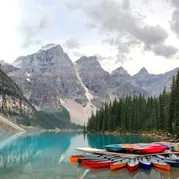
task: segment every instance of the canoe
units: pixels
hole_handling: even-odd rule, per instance
[[[169,157],[173,159],[179,160],[179,155],[175,154],[170,154]]]
[[[108,167],[113,163],[116,161],[107,160],[109,161],[98,162],[94,162],[93,164],[93,161],[90,165],[91,168],[101,168]]]
[[[81,162],[81,165],[86,166],[88,166],[92,164],[93,163],[101,162],[106,161],[108,160],[97,160],[93,159],[95,160],[85,160]]]
[[[179,160],[177,160],[170,158],[167,157],[167,158],[163,160],[171,166],[174,167],[179,167]]]
[[[110,161],[114,162],[117,161],[121,159],[121,157],[113,156],[110,157],[109,155],[108,157],[102,158],[102,157],[94,159],[85,160],[80,163],[83,165],[84,165],[88,166],[94,163],[98,163],[103,162],[101,163]]]
[[[152,157],[151,161],[153,166],[154,166],[161,169],[168,170],[169,172],[170,168],[171,170],[170,165],[168,165],[165,161],[161,159],[156,157]]]
[[[95,162],[92,161],[89,166],[92,168],[99,168],[110,167],[111,164],[116,162],[122,159],[120,158],[122,157],[117,157],[119,158],[114,158],[110,160],[102,161],[93,161]]]
[[[167,163],[173,167],[179,167],[179,159],[171,158],[169,154],[169,157],[167,157],[160,155],[158,155],[156,156],[162,159]]]
[[[139,165],[141,168],[148,169],[151,167],[151,158],[143,157],[139,159]]]
[[[111,164],[110,166],[110,170],[114,170],[122,168],[126,166],[127,166],[128,159],[127,158],[123,158],[125,159],[122,159],[119,161]]]
[[[131,171],[134,171],[138,169],[139,167],[139,160],[135,158],[134,159],[130,159],[127,164],[127,168]]]
[[[107,151],[112,152],[126,152],[126,148],[123,146],[119,144],[110,144],[112,145],[108,145],[104,147]]]
[[[70,157],[70,161],[73,162],[78,162],[79,157],[80,158],[84,158],[86,156],[82,155],[73,155]]]
[[[108,145],[104,147],[107,151],[114,152],[129,152],[145,154],[152,153],[160,153],[166,150],[166,146],[162,144],[152,143],[151,144],[145,143],[140,143],[136,144],[114,144]]]
[[[171,143],[169,142],[154,142],[154,144],[158,144],[162,146],[166,147],[166,149],[170,149]]]
[[[139,149],[138,148],[138,153],[146,154],[161,153],[165,151],[166,149],[166,147],[158,144],[150,144],[145,146],[144,146]]]
[[[93,155],[89,156],[86,156],[82,158],[80,158],[78,159],[78,163],[81,164],[83,160],[84,161],[89,160],[95,160],[106,159],[110,156],[104,155]]]

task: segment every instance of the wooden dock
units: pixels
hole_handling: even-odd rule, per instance
[[[114,155],[124,157],[134,158],[134,157],[136,158],[137,157],[152,156],[160,154],[164,155],[173,154],[178,154],[179,156],[179,152],[171,152],[170,150],[166,150],[166,151],[162,153],[148,154],[139,154],[127,153],[123,153],[109,152],[103,149],[99,149],[93,148],[84,147],[82,148],[76,148],[75,150],[83,152],[94,153],[103,154],[110,155]]]

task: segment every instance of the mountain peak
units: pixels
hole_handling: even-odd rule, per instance
[[[56,46],[58,46],[52,43],[49,44],[45,44],[47,45],[41,47],[40,51],[47,50]]]
[[[146,68],[144,67],[142,68],[141,69],[138,73],[143,74],[148,74],[148,72]]]
[[[126,70],[121,66],[119,67],[113,71],[112,72],[111,74],[114,75],[115,74],[128,75],[129,75],[127,71],[128,70]]]
[[[83,56],[78,60],[77,59],[76,64],[87,64],[91,66],[96,66],[94,67],[99,66],[101,67],[100,63],[98,61],[96,56],[91,56],[89,57]]]

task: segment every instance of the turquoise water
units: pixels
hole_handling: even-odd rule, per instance
[[[124,179],[130,178],[141,179],[166,179],[164,178],[179,179],[179,168],[172,168],[171,172],[169,172],[153,168],[150,170],[144,170],[140,169],[134,173],[129,172],[126,168],[118,171],[112,172],[106,169],[94,170],[90,170],[87,168],[82,168],[81,166],[74,164],[70,164],[69,160],[69,156],[74,153],[74,148],[79,147],[87,146],[101,148],[105,145],[113,143],[125,143],[146,142],[150,142],[154,141],[150,138],[138,136],[116,136],[108,135],[110,136],[100,135],[84,135],[80,133],[69,133],[62,132],[58,133],[50,133],[14,135],[6,134],[7,135],[1,134],[0,137],[0,179],[88,179],[96,179],[94,178],[108,179],[112,178],[113,179],[119,178]]]

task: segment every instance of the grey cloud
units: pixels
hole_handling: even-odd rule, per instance
[[[68,40],[67,40],[63,46],[69,49],[79,49],[81,45],[76,39],[70,39]]]
[[[168,58],[174,55],[178,52],[178,49],[175,47],[168,45],[162,44],[160,44],[155,46],[154,45],[153,50],[156,55],[163,56],[167,58]]]
[[[174,10],[172,14],[171,23],[171,28],[178,36],[179,34],[179,0],[170,0],[175,9]]]
[[[114,59],[113,58],[112,56],[108,56],[106,57],[99,55],[101,54],[96,54],[93,56],[96,56],[99,61],[110,60]]]
[[[130,0],[123,0],[123,5],[122,3],[123,9],[129,9],[130,7]]]
[[[151,26],[147,25],[143,27],[138,27],[138,29],[135,29],[137,30],[133,32],[133,34],[136,38],[140,40],[144,43],[146,47],[150,47],[152,45],[163,43],[168,37],[168,35],[166,31],[160,26]]]
[[[178,36],[179,34],[179,9],[177,9],[173,11],[172,16],[171,28]]]
[[[141,16],[139,12],[135,13],[129,9],[130,7],[130,2],[127,0],[123,0],[122,4],[114,0],[101,0],[100,3],[96,3],[89,7],[85,5],[81,6],[81,8],[90,20],[89,24],[90,28],[94,28],[99,30],[102,35],[107,35],[109,39],[114,39],[110,43],[116,46],[119,51],[120,57],[124,52],[124,54],[129,53],[131,46],[136,45],[143,43],[146,50],[152,50],[152,46],[163,43],[169,37],[165,29],[158,25],[156,26],[151,26],[143,22],[145,17]],[[123,37],[127,37],[127,41],[123,41]],[[130,43],[131,40],[134,43]]]
[[[88,14],[91,18],[94,24],[97,24],[101,31],[105,31],[108,33],[114,33],[117,37],[122,34],[123,35],[127,35],[135,38],[141,41],[147,46],[164,42],[165,40],[168,36],[167,32],[161,27],[159,26],[150,26],[144,23],[143,22],[141,16],[139,16],[130,12],[121,10],[121,5],[114,1],[108,0],[103,0],[100,5],[100,7],[93,8],[89,14]]]

